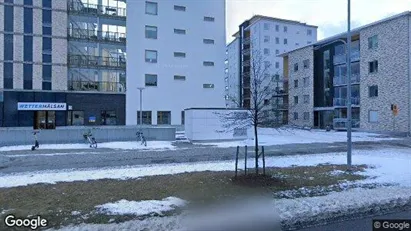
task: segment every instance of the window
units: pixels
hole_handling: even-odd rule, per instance
[[[303,83],[304,87],[308,87],[309,83],[308,79],[309,81],[309,78],[308,77],[304,77],[303,79]]]
[[[178,75],[174,75],[174,80],[179,80],[183,81],[186,80],[186,76]]]
[[[279,54],[280,53],[278,49],[276,49],[276,54]]]
[[[43,79],[42,86],[42,90],[52,90],[52,85],[51,81],[44,81]]]
[[[157,114],[157,124],[160,125],[170,125],[171,123],[171,112],[169,111],[158,111]]]
[[[213,39],[203,39],[203,43],[206,44],[214,44],[215,43]]]
[[[294,72],[297,72],[298,70],[298,63],[295,63],[294,66]]]
[[[308,112],[304,112],[304,116],[303,114],[304,118],[304,120],[307,121],[309,120],[309,117],[310,113]]]
[[[299,46],[299,43],[295,43],[296,46]]]
[[[307,44],[311,44],[312,42],[311,41],[307,41]]]
[[[266,68],[270,68],[271,64],[269,61],[264,61],[264,67]]]
[[[369,113],[369,122],[372,123],[377,123],[378,121],[378,111],[372,110],[370,110]]]
[[[5,5],[4,8],[4,31],[13,32],[14,28],[14,8],[13,6],[9,6]]]
[[[157,27],[153,26],[145,26],[145,37],[151,39],[157,39]]]
[[[378,86],[376,85],[372,86],[369,86],[369,97],[378,97]]]
[[[42,66],[42,70],[43,80],[46,81],[51,81],[52,75],[52,65],[44,65]]]
[[[288,32],[288,27],[286,26],[284,26],[284,32]]]
[[[50,10],[43,10],[42,13],[42,23],[45,24],[51,24],[52,22],[52,11]]]
[[[52,8],[52,0],[43,0],[42,3],[43,7]]]
[[[277,68],[278,69],[280,65],[279,62],[276,62],[275,64],[275,68]]]
[[[42,27],[43,35],[52,35],[52,27],[50,26],[44,26]]]
[[[288,44],[288,38],[287,40],[285,37],[284,42],[285,45]]]
[[[369,49],[373,49],[378,48],[378,35],[374,35],[374,36],[368,38],[368,47]]]
[[[84,111],[68,111],[67,121],[67,125],[70,126],[83,126],[84,124]]]
[[[269,55],[270,54],[270,50],[268,48],[264,48],[264,53],[265,55]]]
[[[43,53],[46,53],[51,54],[52,50],[52,39],[47,37],[43,37],[42,42],[43,42],[42,45],[43,45],[42,49]]]
[[[174,5],[174,10],[179,11],[186,11],[186,7],[182,6]]]
[[[279,32],[279,25],[275,25],[275,31],[278,32]]]
[[[174,29],[174,33],[177,34],[186,34],[186,30],[182,29]]]
[[[307,35],[310,36],[312,35],[312,30],[310,29],[307,30]]]
[[[142,124],[147,125],[152,125],[152,112],[150,111],[142,111]],[[137,111],[137,124],[141,124],[140,119],[140,111]]]
[[[298,113],[296,112],[295,111],[293,116],[294,120],[298,120]]]
[[[186,57],[186,53],[182,52],[174,52],[174,57],[185,58]]]
[[[145,50],[145,61],[149,63],[157,63],[157,51],[153,50]]]
[[[33,0],[24,0],[24,5],[33,5]]]
[[[13,63],[4,63],[3,76],[4,74],[4,88],[7,89],[13,89],[13,73],[14,69],[13,67]]]
[[[269,99],[264,99],[264,105],[269,105]]]
[[[145,74],[145,86],[157,86],[157,75],[155,74]]]
[[[204,19],[204,21],[210,22],[214,22],[215,20],[215,18],[213,17],[209,17],[205,16]]]
[[[304,103],[307,104],[309,103],[309,95],[304,95],[303,98]]]
[[[208,61],[204,61],[203,64],[203,66],[214,66],[214,62]]]
[[[294,80],[294,87],[297,88],[298,88],[298,80]]]
[[[31,90],[32,89],[33,75],[33,64],[23,64],[23,89],[27,89]]]
[[[269,30],[269,24],[268,23],[264,23],[264,30]]]
[[[116,112],[114,111],[101,111],[101,125],[116,125],[117,123],[116,116]]]
[[[24,33],[29,33],[29,34],[33,33],[33,9],[31,8],[24,8]]]
[[[13,45],[13,35],[11,34],[4,34],[4,60],[8,60],[12,61],[13,59],[14,54]]]
[[[307,59],[303,61],[303,65],[304,69],[308,69],[309,67],[309,59]]]
[[[378,61],[377,60],[369,62],[369,73],[374,73],[378,72]]]
[[[185,111],[181,111],[181,124],[184,125],[185,123]]]
[[[214,88],[214,84],[203,84],[203,88]]]
[[[298,96],[294,96],[294,104],[298,104]]]
[[[270,36],[264,36],[264,43],[269,43],[270,41]]]
[[[277,36],[275,39],[276,44],[279,44],[279,38]]]
[[[50,54],[42,54],[42,57],[43,63],[52,63],[52,55]]]
[[[157,15],[158,13],[158,4],[155,2],[150,2],[146,1],[146,14],[153,15]]]

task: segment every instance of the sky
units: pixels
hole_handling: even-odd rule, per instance
[[[347,30],[347,0],[226,0],[226,16],[227,44],[233,40],[232,35],[238,31],[238,26],[244,21],[257,14],[273,17],[299,21],[318,26],[318,40],[340,33]],[[351,0],[351,27],[354,28],[406,11],[411,11],[411,0]]]

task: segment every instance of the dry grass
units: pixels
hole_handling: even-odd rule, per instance
[[[84,182],[78,182],[60,183],[52,185],[48,184],[40,184],[22,187],[0,189],[0,211],[9,209],[13,210],[0,216],[1,221],[9,212],[23,218],[32,215],[40,215],[49,220],[49,227],[85,222],[98,223],[106,223],[113,217],[117,222],[136,218],[132,216],[110,216],[93,213],[95,206],[109,202],[114,202],[122,199],[140,201],[138,200],[161,199],[171,196],[179,197],[191,201],[208,201],[241,194],[262,193],[268,193],[313,186],[327,186],[335,184],[342,180],[356,181],[365,178],[357,173],[367,166],[357,166],[352,174],[347,173],[332,177],[329,173],[334,170],[345,170],[345,166],[331,165],[319,165],[321,166],[305,167],[273,168],[267,169],[267,174],[276,177],[276,183],[257,187],[248,187],[241,184],[234,184],[232,178],[235,174],[231,171],[221,172],[200,172],[146,177],[138,179],[122,180],[100,180]],[[70,215],[72,211],[79,211],[83,215],[88,214],[88,218]],[[4,223],[0,223],[0,230],[5,230]]]

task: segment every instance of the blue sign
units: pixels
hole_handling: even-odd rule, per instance
[[[66,109],[66,103],[59,103],[39,102],[19,102],[17,106],[19,111],[65,111]]]

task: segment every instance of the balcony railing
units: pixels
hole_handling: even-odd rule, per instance
[[[247,67],[251,65],[250,60],[245,60],[247,61],[243,61],[243,66]]]
[[[243,55],[250,55],[250,48],[245,48],[247,49],[243,49]]]
[[[288,108],[288,104],[280,103],[282,104],[275,104],[271,105],[273,106],[273,109],[282,110],[287,110]]]
[[[347,76],[335,76],[333,79],[333,85],[336,86],[343,85],[347,85]],[[360,75],[359,73],[355,73],[351,75],[351,84],[359,84],[360,82]]]
[[[87,80],[81,81],[75,81],[69,80],[68,83],[68,90],[73,91],[88,91],[109,92],[117,92],[121,93],[126,91],[126,87],[125,83],[115,82],[95,81],[85,81]]]
[[[69,66],[76,67],[91,67],[96,68],[94,67],[113,68],[118,68],[125,69],[126,67],[126,59],[124,58],[105,57],[97,56],[72,55],[71,55],[69,55]]]
[[[124,8],[113,6],[109,6],[93,4],[83,3],[71,1],[69,3],[69,12],[81,14],[98,15],[113,17],[126,17],[126,8]]]
[[[105,31],[90,30],[86,29],[76,28],[69,28],[68,31],[68,37],[74,39],[86,40],[93,41],[111,42],[122,43],[126,44],[126,34],[124,33]]]
[[[347,99],[345,98],[334,98],[333,101],[333,105],[336,106],[347,106]],[[360,105],[360,98],[358,97],[352,97],[351,100],[351,104],[354,105]]]
[[[346,63],[346,54],[344,53],[345,54],[340,54],[336,55],[333,57],[333,61],[334,65],[337,65]],[[360,60],[360,51],[358,50],[352,50],[351,53],[351,62],[355,62]]]
[[[335,118],[333,121],[333,128],[336,130],[346,130],[347,128],[347,118]],[[352,128],[360,128],[360,120],[358,119],[352,119]]]
[[[250,44],[250,40],[251,42],[250,37],[246,37],[248,38],[245,38],[243,43],[246,44]]]

